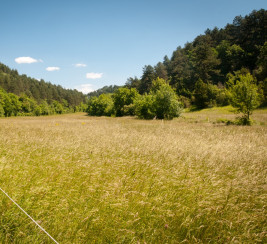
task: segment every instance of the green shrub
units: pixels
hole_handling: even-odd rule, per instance
[[[88,102],[88,106],[86,112],[89,114],[87,115],[96,116],[111,116],[113,112],[113,101],[110,94],[102,94],[98,97],[94,97],[90,98]]]
[[[178,102],[178,98],[174,90],[162,79],[158,78],[153,81],[151,90],[149,94],[146,94],[138,98],[135,102],[135,111],[136,115],[140,118],[147,119],[151,119],[155,117],[158,119],[172,119],[179,116],[182,110],[182,105]]]
[[[220,118],[215,121],[218,123],[223,123],[227,125],[232,125],[236,124],[235,121],[234,121],[227,119]]]
[[[52,111],[51,110],[47,102],[45,101],[43,101],[40,105],[41,110],[41,114],[43,115],[47,115],[51,114]]]
[[[0,102],[0,117],[4,117],[5,116],[5,112]]]
[[[153,108],[155,111],[156,117],[159,119],[172,119],[179,116],[182,110],[182,105],[178,102],[178,98],[176,94],[172,88],[161,79],[158,78],[157,80],[153,81],[152,90],[152,96],[154,96]],[[158,87],[154,90],[153,87]],[[161,83],[160,85],[158,84]]]
[[[129,107],[128,106],[134,103],[134,101],[137,97],[139,95],[136,89],[134,88],[128,89],[130,88],[120,88],[114,92],[112,96],[113,101],[114,103],[114,107],[115,115],[119,117],[121,116],[128,115],[134,115],[134,109],[129,109]]]
[[[154,107],[154,103],[155,97],[152,95],[145,94],[145,95],[137,97],[139,98],[134,101],[135,110],[135,114],[136,114],[138,118],[145,119],[153,119],[156,115]]]

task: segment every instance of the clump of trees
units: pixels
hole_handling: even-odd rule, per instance
[[[96,97],[96,96],[89,99],[88,102],[87,110],[86,110],[89,115],[100,116],[111,116],[114,112],[114,103],[110,94],[102,94],[98,97]]]
[[[181,109],[181,102],[184,107],[190,107],[196,109],[201,109],[216,106],[224,106],[230,104],[243,114],[240,120],[242,124],[251,124],[250,117],[252,112],[257,106],[267,106],[267,36],[266,27],[267,11],[263,9],[257,11],[253,11],[245,17],[237,16],[234,20],[232,24],[227,24],[225,28],[219,29],[216,26],[213,30],[207,29],[204,34],[196,37],[193,42],[185,44],[183,48],[179,47],[175,50],[170,58],[165,56],[163,62],[159,62],[155,66],[147,65],[143,68],[143,73],[141,77],[129,77],[124,87],[120,88],[114,88],[112,95],[108,97],[109,101],[109,113],[115,116],[134,115],[143,119],[150,119],[154,118],[165,119],[171,119],[180,115]],[[92,112],[91,105],[93,101],[100,104],[102,98],[95,98],[89,101],[88,113],[92,115],[108,115],[105,113]],[[99,93],[110,92],[114,87],[107,87],[98,91]]]
[[[9,68],[9,67],[5,65],[0,63],[0,87],[8,93],[12,93],[18,96],[24,94],[28,97],[35,100],[38,104],[45,100],[48,104],[52,104],[54,100],[64,104],[67,100],[68,105],[74,108],[74,107],[86,102],[86,96],[82,93],[76,90],[65,89],[59,85],[54,85],[50,83],[43,80],[38,81],[38,80],[29,77],[25,75],[19,75],[17,70],[13,70]]]
[[[65,89],[60,86],[53,85],[42,80],[38,81],[25,75],[19,75],[16,70],[12,70],[7,66],[0,63],[0,117],[19,116],[33,116],[57,114],[70,113],[72,112],[85,111],[87,98],[86,96],[76,90]]]
[[[49,104],[45,99],[38,103],[35,99],[29,97],[25,94],[21,94],[21,96],[18,96],[12,93],[8,93],[2,89],[0,89],[0,117],[21,116],[35,116],[46,115],[59,114],[75,112],[80,111],[85,111],[86,107],[86,104],[82,103],[74,107],[69,105],[67,101],[65,100],[61,103],[55,100],[54,100]]]
[[[117,117],[119,117],[127,115],[134,115],[134,105],[133,107],[134,102],[138,95],[138,93],[136,89],[134,88],[129,88],[131,89],[125,88],[120,88],[114,92],[112,96],[112,97],[114,104],[114,112]]]
[[[182,109],[182,104],[178,101],[178,97],[173,89],[168,85],[164,79],[158,78],[152,82],[151,90],[148,95],[147,93],[138,96],[134,103],[135,113],[139,118],[144,119],[150,119],[154,118],[163,119],[172,119],[180,116]]]
[[[140,95],[135,88],[120,88],[115,91],[112,95],[107,94],[103,94],[98,97],[89,98],[87,111],[89,115],[98,116],[116,116],[135,115],[139,118],[144,119],[151,119],[155,118],[162,119],[172,119],[179,116],[181,112],[182,108],[181,104],[178,101],[178,97],[173,89],[167,84],[165,80],[158,78],[152,81],[151,90],[147,95],[147,93]]]

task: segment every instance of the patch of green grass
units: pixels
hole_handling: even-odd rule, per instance
[[[192,109],[188,108],[184,110],[187,113],[193,112],[196,113],[209,113],[224,114],[228,114],[232,113],[236,111],[233,107],[229,105],[230,106],[219,107],[215,107],[203,109],[199,110],[200,109]]]
[[[223,107],[216,107],[199,110],[193,111],[191,111],[187,109],[183,113],[181,118],[195,123],[224,123],[229,125],[232,124],[238,124],[238,119],[243,114],[240,114],[236,113],[236,109],[235,109],[231,106],[227,106]],[[254,111],[253,110],[252,119],[252,124],[257,125],[266,125],[267,119],[267,108],[261,108]]]
[[[0,120],[0,186],[12,197],[60,243],[198,243],[227,243],[231,242],[250,243],[266,241],[266,166],[267,150],[266,127],[258,125],[250,127],[225,126],[209,123],[217,118],[230,116],[202,110],[201,118],[197,117],[195,112],[184,114],[185,118],[181,118],[170,121],[146,121],[129,118],[121,118],[89,117],[82,114],[43,117],[11,118]],[[48,237],[35,226],[13,203],[0,192],[0,243],[49,243]],[[190,123],[186,116],[190,116],[201,123]],[[213,117],[208,118],[209,113],[214,113]],[[207,118],[211,121],[200,121]],[[265,116],[264,112],[259,117]]]

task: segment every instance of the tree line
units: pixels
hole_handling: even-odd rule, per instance
[[[17,70],[12,70],[7,66],[0,63],[0,117],[36,115],[35,116],[67,113],[85,110],[86,96],[76,90],[65,89],[61,86],[52,84],[43,80],[39,81],[35,79],[28,77],[25,75],[19,75]]]
[[[199,109],[209,107],[226,105],[230,103],[229,98],[226,94],[227,83],[231,76],[237,76],[241,73],[245,75],[248,73],[252,75],[254,81],[258,87],[259,92],[263,93],[262,106],[267,106],[267,20],[267,11],[263,9],[257,11],[253,11],[248,15],[244,17],[240,16],[235,17],[232,24],[228,24],[223,28],[207,29],[203,35],[199,35],[191,42],[186,43],[183,48],[179,46],[173,53],[170,58],[165,56],[163,62],[158,62],[155,66],[147,65],[143,68],[143,73],[140,78],[134,77],[129,77],[124,87],[131,88],[135,88],[140,95],[151,92],[153,80],[158,77],[167,81],[170,86],[174,89],[179,99],[185,107],[195,107]],[[99,95],[106,92],[99,89],[96,93]]]
[[[173,88],[164,79],[158,78],[152,81],[152,85],[149,93],[139,94],[136,88],[126,88],[128,87],[119,88],[112,94],[102,94],[99,96],[91,97],[88,102],[87,113],[92,116],[114,116],[118,117],[127,115],[132,116],[136,116],[141,119],[172,119],[179,116],[184,106],[179,101],[178,97]],[[243,116],[234,122],[228,120],[227,123],[232,123],[244,125],[250,125],[251,123],[250,116],[253,110],[259,106],[263,99],[263,93],[259,92],[259,89],[255,82],[254,77],[249,73],[236,72],[236,74],[230,76],[227,82],[227,87],[225,90],[225,96],[231,105],[237,109],[237,111],[243,113]]]
[[[62,99],[60,103],[58,100],[53,100],[49,103],[45,100],[38,101],[31,97],[28,97],[25,93],[18,96],[13,93],[8,93],[4,90],[0,88],[0,117],[21,116],[33,116],[48,115],[57,114],[70,113],[82,111],[86,111],[86,104],[81,102],[78,106],[70,106],[67,101]]]
[[[125,84],[127,88],[136,88],[140,94],[148,93],[151,89],[152,85],[152,81],[158,77],[167,80],[174,89],[184,105],[188,107],[194,105],[199,108],[203,108],[218,105],[225,105],[229,103],[225,95],[225,90],[229,76],[234,75],[238,72],[249,73],[253,76],[255,81],[258,86],[264,93],[264,99],[262,105],[267,105],[267,31],[267,11],[263,9],[254,12],[244,17],[236,16],[232,24],[227,24],[225,28],[219,29],[216,26],[213,30],[207,29],[204,35],[200,35],[195,38],[193,42],[186,43],[184,47],[178,47],[169,59],[166,55],[163,61],[154,66],[146,65],[143,69],[142,78],[130,77]]]
[[[62,88],[60,85],[54,85],[49,82],[46,82],[42,79],[39,81],[25,75],[19,75],[17,70],[11,69],[7,66],[0,63],[0,87],[6,91],[6,92],[13,93],[18,96],[23,93],[39,102],[46,100],[50,105],[54,100],[62,103],[63,99],[67,101],[70,106],[78,106],[81,102],[85,102],[86,98],[83,93],[76,90]]]
[[[143,73],[140,78],[130,77],[122,88],[117,88],[112,91],[112,87],[105,87],[87,95],[90,99],[87,111],[89,115],[102,115],[111,116],[135,115],[141,118],[147,119],[156,118],[165,118],[170,119],[179,115],[181,110],[181,106],[197,109],[231,104],[244,114],[242,124],[249,124],[252,110],[259,106],[267,106],[267,11],[262,9],[258,11],[253,11],[245,17],[239,16],[235,17],[232,24],[227,24],[222,30],[216,27],[212,30],[207,29],[204,35],[197,36],[193,42],[186,43],[183,48],[179,46],[173,53],[170,59],[165,55],[163,62],[158,62],[156,66],[146,65],[143,69]]]
[[[158,78],[152,82],[152,86],[150,92],[142,95],[141,96],[135,88],[118,88],[114,93],[110,94],[102,94],[98,97],[96,96],[89,99],[88,104],[87,111],[89,115],[94,116],[114,116],[118,117],[125,116],[136,116],[142,119],[151,119],[155,118],[160,119],[172,119],[179,116],[182,110],[182,105],[178,102],[178,98],[175,92],[164,79]]]
[[[65,89],[57,85],[53,85],[42,80],[38,81],[25,75],[19,75],[16,70],[12,70],[5,65],[0,63],[0,116],[23,115],[41,115],[80,111],[86,110],[89,115],[104,116],[117,116],[134,115],[143,119],[171,119],[178,116],[181,112],[182,107],[187,107],[199,109],[215,106],[222,106],[231,104],[245,115],[244,123],[248,125],[251,112],[256,106],[267,106],[267,11],[262,9],[258,11],[253,11],[245,17],[236,16],[232,24],[227,24],[222,30],[216,27],[212,30],[207,29],[204,35],[197,36],[193,42],[187,43],[183,47],[178,47],[169,59],[166,55],[163,61],[154,66],[146,65],[140,78],[129,78],[123,87],[115,86],[106,86],[85,96],[76,90]],[[84,104],[89,97],[87,105]]]
[[[88,98],[96,96],[100,96],[102,94],[114,93],[117,89],[122,87],[123,86],[111,85],[109,86],[105,86],[99,89],[92,92],[88,93]]]

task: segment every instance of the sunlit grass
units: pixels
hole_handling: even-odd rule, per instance
[[[189,109],[185,109],[184,113],[182,117],[183,118],[190,122],[190,121],[195,123],[200,122],[211,122],[215,123],[219,121],[220,120],[229,120],[234,122],[237,118],[242,116],[242,113],[237,113],[235,108],[231,106],[227,106],[223,107],[217,107],[209,108],[192,112],[189,111]],[[252,112],[253,113],[252,118],[253,124],[267,125],[267,108],[260,108]]]
[[[60,243],[123,243],[209,243],[253,243],[266,241],[266,198],[267,127],[258,123],[252,126],[227,126],[215,123],[218,118],[227,118],[236,115],[205,110],[201,112],[185,113],[182,118],[171,121],[144,121],[131,118],[104,118],[88,117],[83,114],[42,117],[16,118],[0,119],[0,186],[12,197]],[[48,237],[42,232],[11,202],[0,191],[0,243],[49,243]],[[253,118],[257,121],[266,122],[266,113],[256,113]]]

